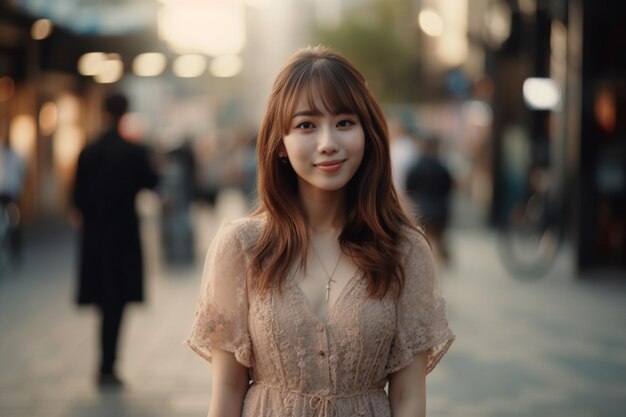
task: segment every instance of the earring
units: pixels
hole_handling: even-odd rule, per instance
[[[287,154],[281,153],[279,155],[279,159],[281,163],[286,164],[288,163],[288,159],[286,155]]]

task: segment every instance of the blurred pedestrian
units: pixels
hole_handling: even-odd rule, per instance
[[[406,183],[407,174],[409,169],[419,155],[415,139],[411,132],[411,124],[408,120],[408,116],[392,118],[389,122],[390,152],[392,175],[392,181],[401,204],[405,212],[410,213],[412,208],[411,202],[407,194]]]
[[[405,195],[406,191],[406,179],[408,171],[418,156],[418,150],[416,145],[416,141],[410,131],[410,123],[400,118],[393,118],[389,124],[390,146],[390,153],[392,168],[392,178],[396,191]]]
[[[121,117],[127,112],[128,100],[124,95],[115,93],[107,96],[104,105],[108,122],[107,130],[96,140],[85,147],[78,160],[73,197],[73,203],[82,218],[78,291],[78,305],[96,305],[100,313],[100,366],[97,376],[97,382],[102,385],[118,385],[122,383],[115,369],[118,339],[126,303],[143,301],[143,271],[141,246],[135,202],[136,195],[141,189],[155,187],[158,178],[152,167],[148,151],[142,146],[125,140],[120,134],[118,128]]]
[[[450,260],[450,253],[445,240],[445,234],[450,215],[450,202],[453,183],[449,169],[444,165],[439,156],[439,138],[434,135],[425,135],[421,141],[421,150],[420,155],[408,171],[406,183],[408,195],[416,207],[419,222],[423,225],[427,235],[433,244],[435,252],[442,261],[447,264]]]
[[[403,212],[391,182],[387,126],[382,112],[359,72],[344,58],[332,51],[318,46],[297,52],[276,78],[257,140],[260,209],[248,217],[223,223],[208,253],[194,327],[187,343],[197,353],[213,363],[212,398],[209,417],[260,416],[354,416],[425,415],[425,375],[435,367],[453,340],[445,315],[443,299],[438,292],[432,256],[426,239]]]
[[[20,201],[23,190],[26,172],[26,166],[25,162],[22,158],[11,146],[11,140],[7,132],[7,128],[0,128],[0,146],[0,215],[3,215],[7,234],[10,259],[15,266],[21,264],[21,254],[20,213],[19,207]]]

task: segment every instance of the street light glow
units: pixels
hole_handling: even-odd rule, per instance
[[[223,0],[181,0],[174,2],[165,2],[161,7],[158,17],[158,33],[174,50],[180,53],[203,53],[210,56],[235,55],[241,52],[245,43],[245,18],[243,5],[239,2]]]
[[[429,36],[434,37],[438,37],[444,34],[444,24],[443,20],[439,14],[435,11],[431,9],[424,9],[419,13],[418,17],[418,21],[419,25],[423,32]]]
[[[115,53],[105,55],[106,59],[99,64],[98,72],[94,76],[94,80],[99,83],[114,83],[118,81],[122,78],[124,70],[123,64],[120,55]]]
[[[206,70],[207,65],[205,56],[194,54],[180,56],[175,59],[172,65],[172,69],[175,75],[182,78],[191,78],[201,76]]]
[[[160,75],[164,71],[166,64],[166,59],[164,55],[160,53],[143,53],[136,56],[132,65],[133,71],[137,76],[148,77]]]
[[[82,55],[77,64],[78,70],[81,75],[88,76],[92,76],[98,74],[101,63],[107,59],[107,55],[102,52],[89,52]]]
[[[549,78],[527,78],[523,84],[523,97],[528,107],[534,110],[555,110],[559,107],[561,95],[560,90],[556,82]]]

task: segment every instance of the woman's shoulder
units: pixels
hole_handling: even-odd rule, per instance
[[[253,215],[240,218],[223,220],[219,233],[222,239],[239,241],[243,248],[249,248],[257,241],[262,231],[266,221],[266,216],[262,214],[260,215]]]
[[[429,242],[422,228],[406,225],[401,228],[400,249],[404,256],[411,254],[429,254],[432,250]]]

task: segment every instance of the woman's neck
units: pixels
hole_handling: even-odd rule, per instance
[[[300,187],[299,198],[305,213],[308,226],[311,233],[318,234],[324,234],[332,232],[338,234],[342,231],[346,217],[346,210],[345,206],[346,202],[345,194],[344,190],[332,191],[325,191],[317,189],[311,189],[307,187]]]

